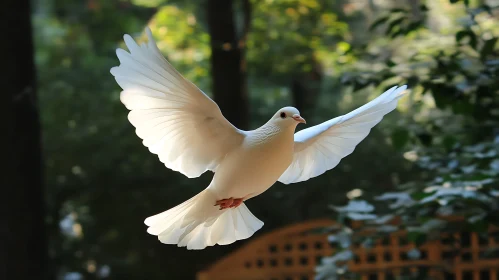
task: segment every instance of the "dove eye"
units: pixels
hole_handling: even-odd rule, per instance
[[[283,119],[287,118],[286,117],[286,113],[282,112],[281,111],[280,117]]]

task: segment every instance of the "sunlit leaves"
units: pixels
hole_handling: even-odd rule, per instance
[[[450,3],[454,4],[459,2],[463,2],[466,7],[470,6],[469,5],[469,0],[449,0],[450,2]]]
[[[386,25],[385,34],[393,38],[403,35],[406,35],[418,29],[423,27],[424,20],[420,19],[415,19],[410,15],[411,11],[401,8],[394,8],[390,10],[388,15],[380,16],[370,25],[369,29],[373,31],[379,27]],[[427,10],[426,6],[421,5],[420,9],[423,15]]]
[[[343,37],[349,30],[345,23],[338,21],[337,16],[331,12],[332,4],[326,1],[304,0],[291,0],[289,1],[259,1],[254,3],[252,15],[253,15],[251,31],[249,38],[247,56],[250,74],[258,77],[267,78],[270,73],[276,78],[281,77],[287,81],[287,75],[307,72],[313,69],[314,57],[324,62],[335,61],[335,58],[341,55],[345,56],[345,51],[341,54],[335,53],[333,48],[336,43],[341,42]],[[280,81],[278,79],[274,81],[279,85]]]
[[[422,32],[423,21],[410,21],[404,9],[394,9],[388,14],[377,19],[371,26],[373,32],[384,30],[390,51],[379,48],[377,53],[369,53],[365,58],[380,68],[374,70],[366,69],[367,63],[362,65],[357,72],[347,74],[342,81],[356,90],[372,85],[391,84],[395,78],[409,84],[413,91],[407,118],[400,122],[400,127],[392,129],[390,141],[395,148],[407,149],[403,157],[425,171],[420,173],[427,182],[413,181],[398,185],[396,192],[384,193],[364,203],[375,207],[368,212],[360,212],[348,205],[339,209],[339,222],[348,227],[344,217],[363,221],[362,227],[356,230],[369,229],[373,234],[360,239],[370,243],[375,236],[383,236],[385,230],[407,230],[409,241],[419,246],[442,231],[454,232],[462,230],[486,233],[490,225],[498,225],[499,163],[496,158],[499,154],[498,113],[496,109],[499,105],[499,69],[497,45],[497,20],[485,15],[486,20],[481,18],[487,9],[465,9],[469,1],[450,1],[461,2],[464,11],[471,20],[465,22],[462,27],[454,27],[451,34]],[[436,36],[434,42],[446,41],[450,43],[413,47],[414,54],[410,56],[396,56],[397,52],[405,53],[410,51],[391,46],[410,41],[410,45],[416,46],[426,36]],[[390,215],[398,217],[399,223],[389,224],[379,218]],[[402,38],[417,30],[418,37]],[[415,250],[412,256],[417,259],[420,255]],[[401,37],[394,42],[387,37]],[[427,7],[420,7],[423,12],[428,11]]]
[[[131,3],[137,6],[152,7],[157,7],[166,2],[168,1],[166,0],[131,0]]]
[[[370,29],[371,31],[380,26],[386,23],[390,18],[390,16],[386,15],[388,16],[384,16],[380,17],[373,22],[370,27]]]
[[[168,5],[162,7],[155,15],[150,23],[150,27],[161,51],[184,76],[195,83],[204,91],[209,91],[210,80],[208,71],[209,67],[209,57],[210,53],[209,36],[207,32],[193,13],[188,11],[183,10],[173,5]]]

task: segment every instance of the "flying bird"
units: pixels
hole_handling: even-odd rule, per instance
[[[161,243],[185,246],[189,249],[200,249],[217,244],[224,245],[248,238],[264,225],[249,210],[243,202],[266,191],[277,181],[287,184],[305,181],[335,167],[341,159],[352,153],[357,144],[367,136],[373,126],[380,122],[384,115],[394,110],[406,86],[391,88],[370,102],[351,112],[295,133],[296,125],[307,122],[294,107],[285,107],[279,110],[264,124],[255,130],[245,131],[237,128],[224,118],[217,104],[193,84],[182,76],[162,55],[153,38],[151,31],[147,27],[148,42],[138,45],[128,34],[123,37],[129,52],[118,48],[116,54],[121,64],[110,71],[122,89],[120,100],[130,111],[128,118],[146,147],[168,168],[179,172],[190,178],[194,178],[209,170],[215,172],[211,184],[197,195],[175,207],[147,218],[144,222],[148,227],[147,232],[158,237]]]

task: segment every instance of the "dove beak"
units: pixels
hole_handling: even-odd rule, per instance
[[[302,123],[306,124],[306,120],[299,115],[298,114],[294,114],[296,115],[293,115],[293,119],[300,123]]]

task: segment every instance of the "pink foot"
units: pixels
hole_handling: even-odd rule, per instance
[[[226,199],[217,200],[215,206],[220,206],[220,209],[218,210],[221,210],[229,208],[233,208],[237,207],[241,205],[243,201],[243,198],[231,198],[233,197]]]
[[[229,199],[225,199],[217,200],[215,206],[220,206],[220,210],[222,210],[230,207],[232,204],[234,200],[233,198],[227,198]]]
[[[233,208],[236,208],[242,204],[243,202],[243,198],[237,198],[236,200],[235,198],[231,206],[229,207]]]

